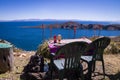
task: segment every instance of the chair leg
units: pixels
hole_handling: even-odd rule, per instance
[[[49,71],[50,69],[50,74],[51,80],[53,80],[53,73],[52,64],[50,64]]]
[[[104,61],[102,59],[102,63],[103,71],[104,79],[105,77],[105,72]]]
[[[59,80],[63,80],[64,79],[64,75],[63,71],[59,71],[58,75],[59,73]]]
[[[91,79],[92,77],[92,62],[91,60],[88,64],[88,69],[87,80],[93,80]]]
[[[81,66],[80,74],[81,80],[84,80],[83,70],[83,66]]]
[[[84,80],[83,70],[82,72],[81,70],[81,80]]]
[[[93,61],[92,64],[92,72],[94,72],[96,67],[96,61]]]

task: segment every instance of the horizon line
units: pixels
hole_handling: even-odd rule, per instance
[[[26,19],[14,19],[8,20],[10,19],[6,20],[0,20],[1,21],[33,21],[46,20],[60,20],[71,21],[69,20],[78,21],[99,21],[112,22],[120,22],[120,20],[88,20],[76,19],[33,19],[35,18],[31,19],[33,18],[29,19],[30,18]]]

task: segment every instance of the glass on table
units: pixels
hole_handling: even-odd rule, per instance
[[[60,34],[57,36],[58,43],[60,44],[60,42],[62,38]]]
[[[57,38],[55,34],[54,39],[54,43],[57,43]]]

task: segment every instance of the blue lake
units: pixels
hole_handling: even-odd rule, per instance
[[[49,28],[44,29],[44,33],[43,34],[43,29],[33,28],[23,28],[23,26],[35,26],[43,24],[52,24],[56,22],[54,21],[29,21],[27,22],[0,22],[0,39],[4,39],[12,43],[17,47],[25,50],[37,50],[37,49],[39,45],[40,44],[41,44],[43,40],[47,40],[51,37],[55,35],[61,34],[62,36],[62,38],[74,38],[74,33],[72,29],[52,29],[52,31],[51,33]],[[94,34],[98,35],[99,34],[99,30],[96,31],[92,30],[85,30],[77,29],[75,38],[79,38],[83,36],[90,37],[94,35]],[[101,30],[100,33],[101,36],[120,36],[120,31],[116,31],[112,30],[111,31],[105,30]],[[61,21],[58,23],[62,23],[66,21]]]

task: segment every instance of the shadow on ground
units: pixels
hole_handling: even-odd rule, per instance
[[[106,77],[110,79],[108,80],[120,80],[120,72],[119,72],[115,74],[105,74]],[[98,74],[93,76],[94,77],[102,75],[104,75],[98,72],[95,72]],[[101,79],[99,80],[106,80],[103,78]],[[93,78],[93,80],[94,80],[94,79]]]
[[[112,75],[105,75],[108,76],[110,80],[120,80],[120,72],[116,73],[118,74]]]

